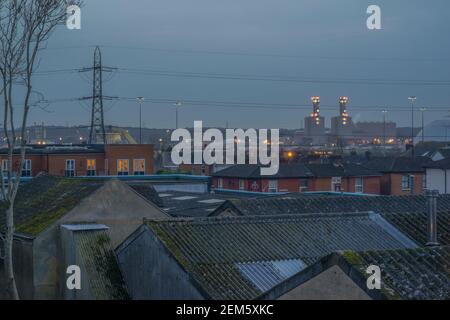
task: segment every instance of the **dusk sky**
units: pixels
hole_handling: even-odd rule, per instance
[[[372,0],[170,0],[86,0],[82,12],[82,30],[69,30],[62,26],[55,32],[46,50],[42,52],[42,61],[39,71],[75,69],[92,66],[94,46],[101,45],[104,65],[120,68],[103,87],[104,95],[131,98],[143,96],[149,99],[211,101],[207,103],[183,105],[180,114],[180,126],[192,126],[194,120],[203,120],[205,126],[224,127],[228,121],[229,127],[284,128],[299,128],[310,111],[310,96],[319,94],[323,106],[322,111],[329,127],[330,117],[338,113],[338,96],[345,95],[350,97],[349,112],[355,121],[382,121],[381,108],[389,110],[388,118],[403,126],[410,126],[408,95],[418,96],[416,108],[427,107],[426,120],[444,119],[450,112],[450,2],[446,0]],[[80,75],[76,71],[37,75],[34,86],[49,100],[84,97],[92,94],[91,84],[83,77],[92,78],[91,74]],[[44,122],[49,125],[88,125],[90,120],[90,100],[85,105],[75,102],[52,103],[46,112],[36,107],[31,114],[29,123]],[[105,123],[114,125],[138,126],[138,103],[130,101],[105,101]],[[143,109],[145,126],[151,128],[172,128],[175,123],[175,112],[171,102],[145,103]],[[367,7],[372,4],[380,5],[382,12],[382,30],[367,30]],[[180,77],[180,73],[199,73],[202,77]],[[252,103],[252,108],[240,108],[244,103]],[[265,103],[265,108],[255,108],[255,103]],[[227,79],[217,79],[217,74],[226,74]],[[155,75],[156,70],[166,75]],[[418,111],[416,124],[421,118]]]

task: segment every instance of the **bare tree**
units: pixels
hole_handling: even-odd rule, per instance
[[[0,92],[4,104],[3,117],[3,135],[8,152],[5,168],[1,167],[1,196],[5,209],[5,225],[0,232],[1,241],[4,249],[2,255],[8,294],[10,299],[19,299],[14,273],[13,264],[14,218],[14,205],[19,185],[25,158],[26,144],[27,142],[25,136],[28,116],[31,104],[31,96],[33,92],[32,83],[33,74],[38,64],[38,56],[45,47],[50,35],[59,24],[63,24],[66,20],[68,3],[64,0],[0,0]],[[77,4],[77,1],[73,1],[69,4]],[[19,165],[14,165],[15,160]]]

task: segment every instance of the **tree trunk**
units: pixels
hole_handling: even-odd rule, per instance
[[[13,269],[13,247],[14,225],[13,216],[14,208],[12,203],[6,211],[7,228],[4,241],[5,255],[4,263],[5,275],[5,280],[7,287],[7,291],[9,299],[15,300],[19,300],[19,297],[17,289]]]

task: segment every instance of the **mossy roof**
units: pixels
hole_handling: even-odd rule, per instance
[[[402,248],[406,247],[369,217],[369,213],[343,214],[278,215],[272,216],[198,218],[194,219],[176,219],[161,221],[148,221],[147,225],[158,237],[175,258],[212,299],[253,299],[264,293],[241,272],[239,265],[244,264],[260,265],[265,263],[282,262],[298,259],[308,267],[330,253],[341,250],[353,250],[357,251]],[[252,273],[255,278],[264,276],[256,267]]]
[[[30,236],[36,236],[47,228],[74,208],[85,198],[89,196],[103,185],[105,181],[95,181],[86,179],[68,178],[58,177],[46,175],[42,175],[33,179],[29,182],[23,183],[20,187],[16,199],[14,210],[14,216],[16,233],[23,234]],[[0,202],[0,210],[2,213],[0,216],[0,228],[4,229],[5,223],[5,214],[6,206],[4,202]]]
[[[92,298],[98,300],[127,300],[129,297],[124,280],[122,276],[114,250],[107,230],[86,230],[84,231],[75,231],[74,237],[78,253],[86,270]]]
[[[366,270],[368,266],[373,265],[379,266],[381,271],[381,292],[385,298],[389,299],[428,300],[450,300],[450,246],[439,247],[370,251],[359,252],[347,251],[339,253],[353,268],[357,270],[362,278],[367,278]]]

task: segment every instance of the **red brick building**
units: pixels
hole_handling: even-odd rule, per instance
[[[310,164],[294,163],[296,164],[281,164],[278,174],[271,176],[260,176],[260,167],[256,165],[235,165],[217,172],[212,175],[212,188],[237,190],[257,192],[315,192],[319,191],[324,192],[345,192],[375,194],[380,194],[380,174],[357,164]]]
[[[45,145],[36,145],[28,146],[26,151],[25,162],[22,172],[22,176],[28,177],[35,176],[41,172],[45,172],[51,175],[60,176],[91,176],[114,175],[144,175],[153,174],[153,145],[145,144],[140,145],[128,144],[123,144],[119,145]],[[4,171],[8,169],[7,150],[1,148],[0,153],[1,166]],[[13,165],[16,170],[19,165],[19,149],[13,159]]]
[[[426,171],[424,167],[432,161],[429,157],[381,157],[377,158],[373,158],[363,165],[382,174],[381,181],[381,194],[386,195],[409,195],[414,194],[419,195],[424,193],[426,189]]]

